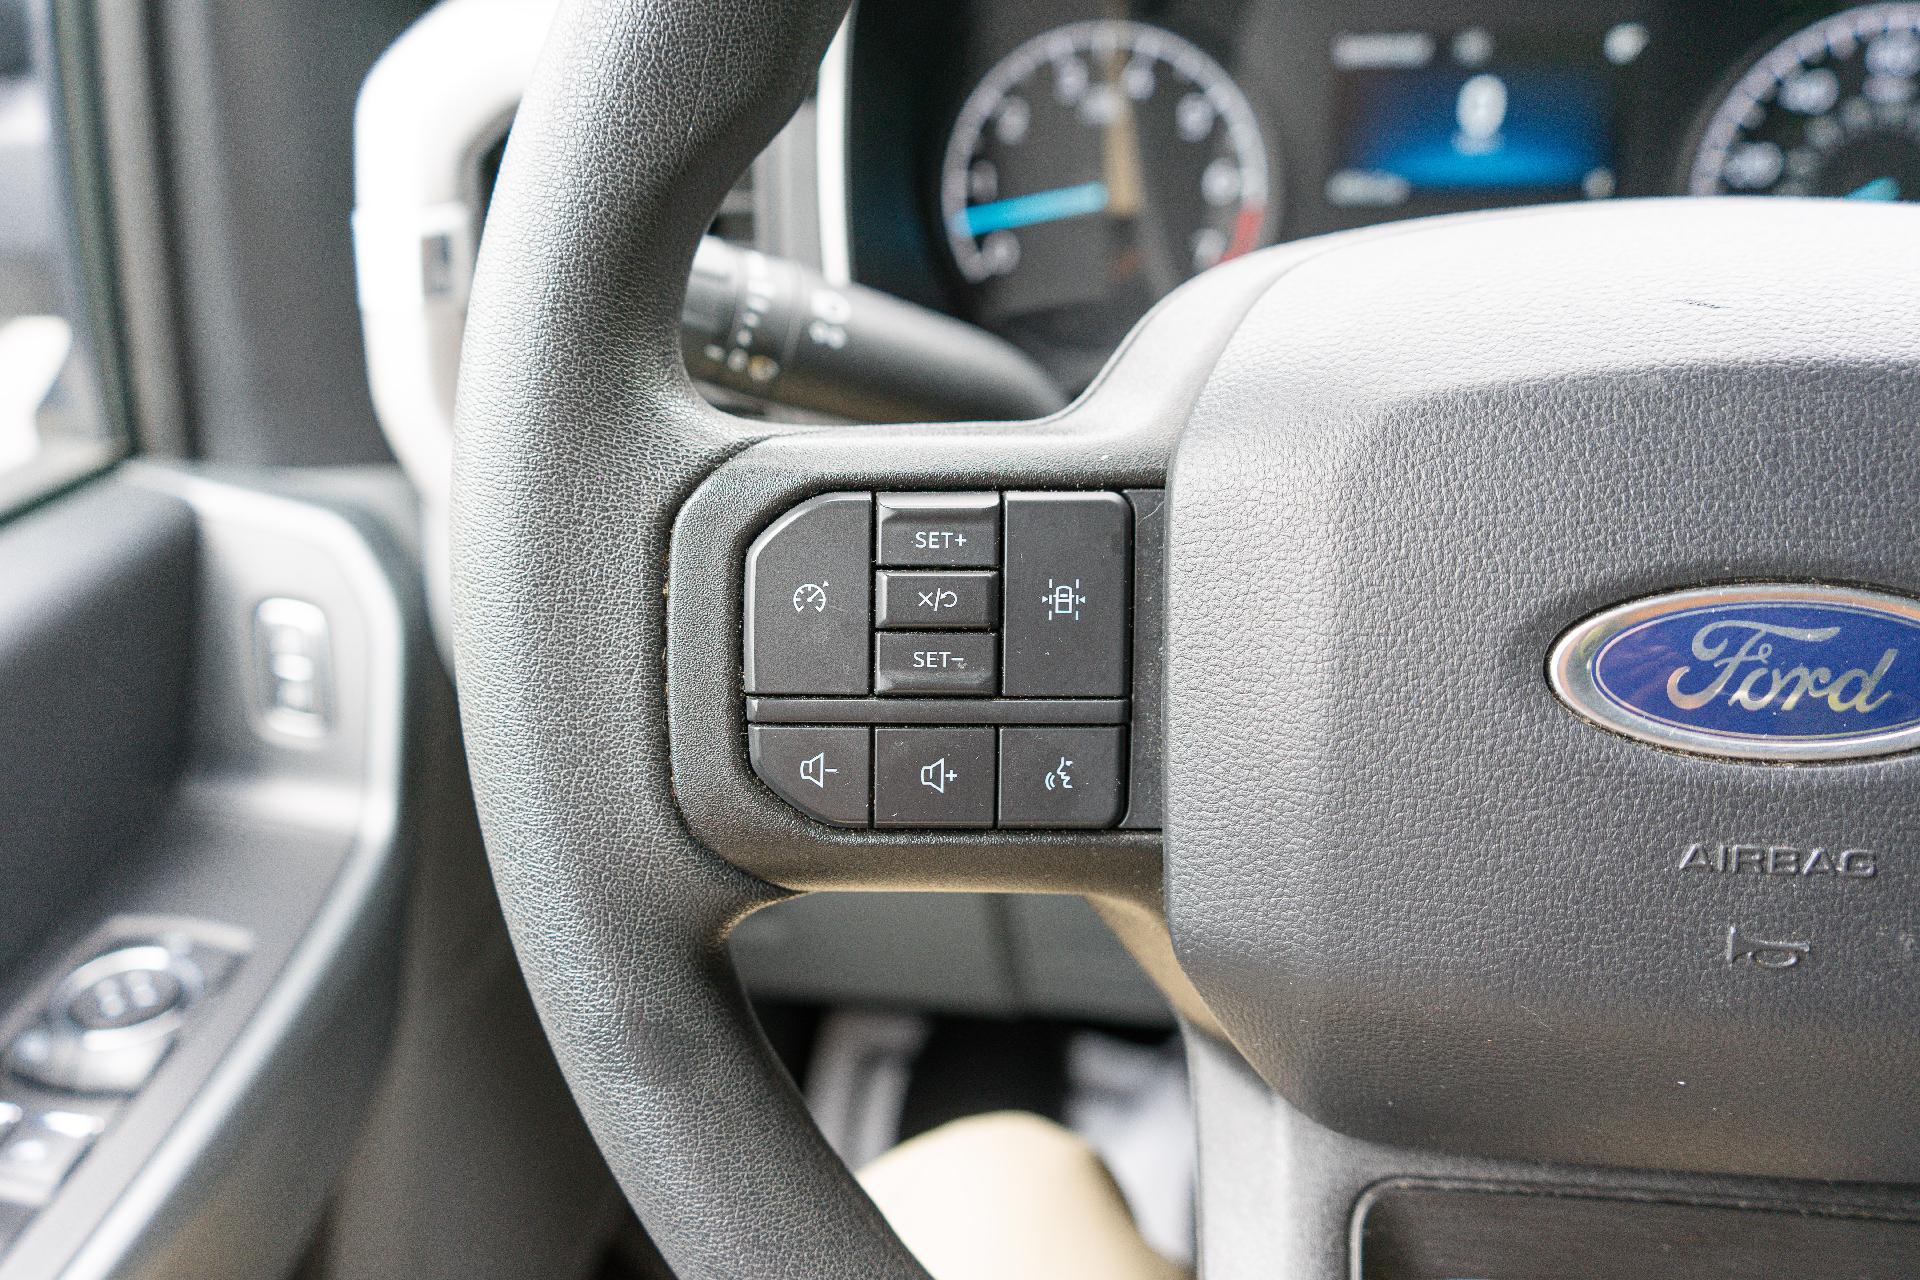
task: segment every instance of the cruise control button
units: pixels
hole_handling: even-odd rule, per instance
[[[992,572],[925,572],[882,570],[875,575],[876,626],[885,629],[910,628],[991,628],[998,619],[998,577]]]
[[[995,493],[881,493],[876,500],[879,563],[888,566],[967,567],[990,568],[999,565],[1000,499]]]
[[[991,695],[995,690],[998,676],[996,636],[981,633],[883,632],[875,636],[875,684],[879,694]]]
[[[871,691],[868,636],[871,616],[872,499],[865,493],[837,493],[816,497],[787,512],[754,541],[746,560],[743,666],[746,692],[762,694],[861,695]]]
[[[1002,730],[999,776],[999,811],[1001,827],[1044,828],[1106,828],[1118,823],[1124,808],[1124,730],[1117,728],[1010,727]]]
[[[995,791],[995,730],[988,728],[882,728],[875,731],[875,825],[882,827],[989,827],[993,824]]]
[[[1010,493],[1005,497],[1006,563],[1003,585],[1003,693],[1010,697],[1123,697],[1128,693],[1127,643],[1131,541],[1131,507],[1118,493]]]
[[[788,803],[812,817],[838,826],[861,827],[869,823],[871,787],[871,732],[863,727],[753,726],[749,729],[749,755],[755,774]]]

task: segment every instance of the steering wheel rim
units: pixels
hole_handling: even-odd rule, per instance
[[[844,7],[824,0],[695,3],[583,0],[563,6],[518,116],[492,203],[464,348],[454,487],[458,658],[469,740],[497,883],[539,1007],[574,1092],[618,1180],[680,1275],[921,1277],[925,1275],[821,1136],[763,1036],[723,952],[722,938],[742,916],[786,895],[707,852],[690,838],[671,800],[660,687],[590,653],[631,653],[635,625],[657,661],[665,629],[660,584],[674,510],[715,463],[771,429],[714,412],[693,391],[678,356],[678,306],[697,240],[728,185],[799,105]],[[613,818],[595,792],[610,775],[650,779]],[[541,684],[566,683],[598,670],[602,697],[549,699]],[[572,599],[561,626],[539,600]]]

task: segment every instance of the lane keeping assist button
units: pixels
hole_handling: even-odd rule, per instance
[[[749,730],[749,755],[754,773],[785,801],[812,817],[837,826],[862,827],[869,825],[871,809],[871,731],[865,727],[753,726]]]
[[[1006,564],[1002,586],[1004,678],[1003,693],[1009,697],[1123,697],[1129,692],[1128,639],[1132,510],[1126,500],[1113,492],[1008,493],[1005,497]]]
[[[879,632],[875,638],[875,691],[881,695],[926,694],[981,696],[994,694],[998,681],[997,640],[991,633],[903,632]]]

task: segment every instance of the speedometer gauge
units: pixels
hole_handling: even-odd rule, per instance
[[[1194,273],[1260,245],[1274,210],[1265,144],[1249,101],[1219,64],[1186,39],[1152,26],[1124,20],[1096,20],[1061,26],[1019,45],[983,78],[962,106],[945,152],[939,193],[942,219],[955,264],[972,291],[976,319],[1030,346],[1108,349],[1153,302]]]
[[[1707,123],[1688,179],[1693,194],[1754,194],[1845,197],[1870,200],[1920,200],[1920,3],[1872,4],[1842,12],[1801,31],[1767,53],[1737,82]]]

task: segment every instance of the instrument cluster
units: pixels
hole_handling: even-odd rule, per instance
[[[846,166],[855,278],[985,325],[1033,353],[1071,389],[1088,382],[1140,314],[1189,276],[1269,243],[1413,216],[1548,202],[1682,194],[1787,195],[1877,200],[1920,199],[1920,3],[1809,4],[1767,0],[1376,0],[977,0],[932,7],[909,0],[861,0],[851,38]]]

